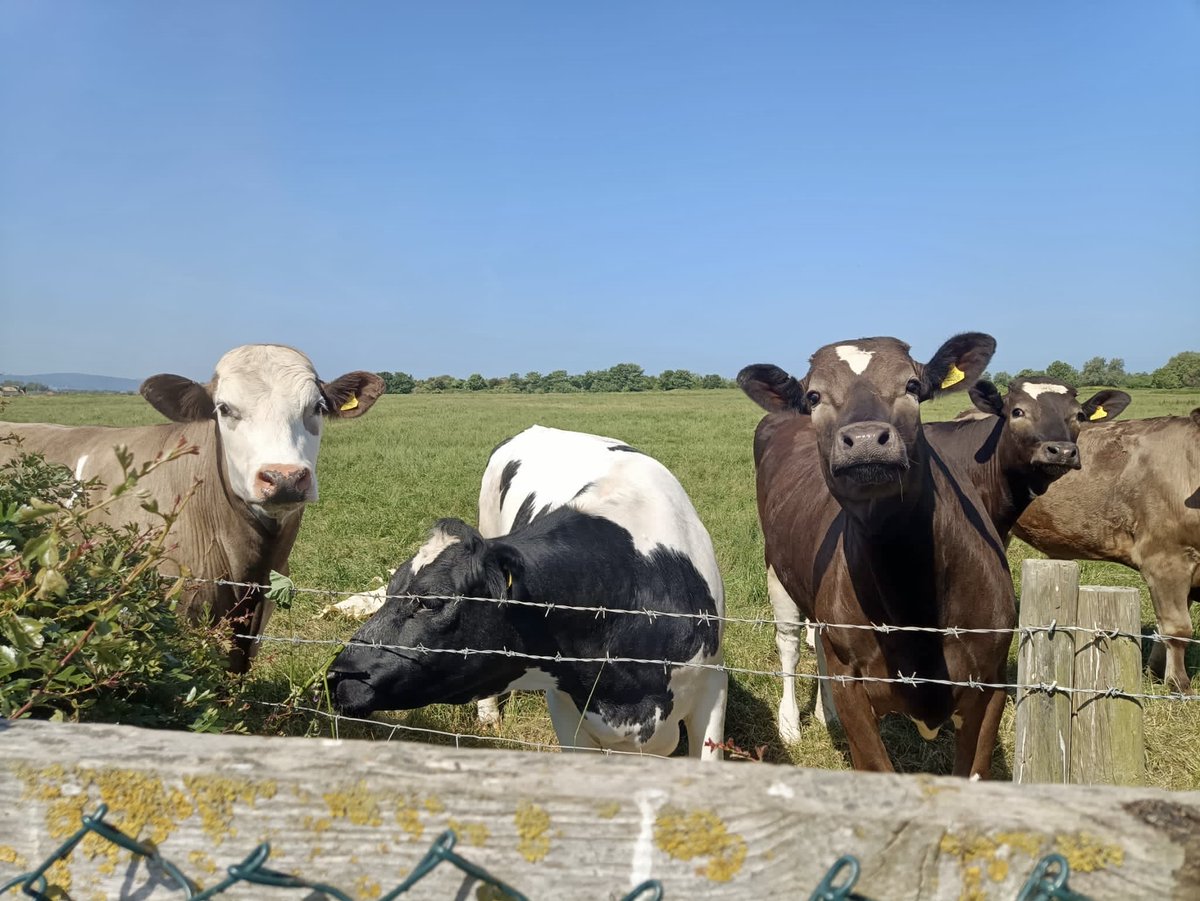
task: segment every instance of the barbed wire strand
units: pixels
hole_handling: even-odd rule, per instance
[[[846,683],[898,684],[911,686],[932,685],[978,689],[1000,689],[1031,693],[1082,695],[1140,700],[1200,701],[1200,694],[1127,692],[1114,687],[1093,689],[1059,686],[1056,682],[1023,684],[990,682],[973,679],[959,681],[899,674],[895,677],[828,675],[797,672],[789,673],[779,670],[761,670],[695,661],[677,661],[664,658],[643,658],[606,655],[602,657],[578,657],[559,654],[541,655],[506,649],[449,648],[377,643],[356,643],[349,645],[343,640],[302,638],[297,636],[239,634],[235,637],[258,642],[330,647],[343,646],[380,650],[455,655],[466,657],[480,655],[522,659],[545,663],[620,664],[648,665],[665,668],[680,667],[724,671],[732,674],[777,677],[792,677],[800,679]]]
[[[1160,633],[1137,633],[1098,627],[1093,628],[1053,623],[1045,625],[985,628],[916,626],[912,625],[833,623],[804,620],[778,620],[771,616],[743,617],[704,612],[689,612],[648,609],[633,609],[523,600],[440,594],[419,595],[404,593],[379,595],[381,604],[390,599],[414,600],[463,601],[540,609],[550,612],[592,613],[595,619],[610,615],[634,615],[654,619],[659,617],[711,622],[752,625],[757,627],[776,626],[795,628],[812,628],[817,631],[841,629],[879,632],[884,634],[901,633],[945,634],[954,637],[969,635],[1008,634],[1029,637],[1040,634],[1054,634],[1060,632],[1085,635],[1094,639],[1109,638],[1125,638],[1165,643],[1200,645],[1200,639],[1164,636]],[[354,592],[342,590],[291,586],[287,590],[293,593],[348,598],[364,595],[375,595],[378,589]],[[189,577],[185,582],[192,584],[271,590],[271,585],[220,579],[202,579]]]

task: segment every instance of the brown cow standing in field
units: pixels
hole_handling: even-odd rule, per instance
[[[1185,665],[1186,642],[1169,640],[1193,637],[1188,603],[1200,600],[1200,411],[1198,407],[1188,416],[1166,416],[1085,428],[1079,439],[1080,451],[1089,457],[1085,471],[1066,476],[1027,509],[1013,529],[1015,534],[1053,558],[1114,561],[1138,570],[1148,584],[1160,631],[1168,641],[1156,644],[1151,660],[1152,667],[1162,674],[1165,657],[1165,680],[1174,691],[1189,692],[1190,684]]]
[[[21,442],[0,444],[0,463],[22,452],[35,452],[71,468],[78,480],[97,478],[111,487],[123,478],[113,447],[124,444],[139,463],[175,449],[182,442],[199,447],[197,456],[184,456],[152,472],[138,484],[165,510],[199,483],[172,528],[173,560],[163,570],[174,575],[185,565],[196,578],[264,583],[272,569],[284,572],[307,503],[317,499],[316,461],[325,417],[354,418],[366,412],[385,388],[381,379],[370,372],[352,372],[328,383],[320,381],[310,360],[297,350],[279,345],[246,345],[226,353],[217,364],[213,378],[206,386],[177,375],[155,375],[140,386],[144,398],[173,422],[160,425],[121,428],[10,423],[0,425],[0,436],[14,434]],[[235,632],[260,635],[274,607],[258,590],[206,585],[184,597],[180,610],[195,620],[207,609],[212,617],[236,621]],[[106,509],[113,523],[157,524],[160,520],[141,508],[142,498],[127,495]],[[249,667],[255,642],[237,637],[231,654],[230,669],[242,673]]]
[[[799,381],[773,365],[745,367],[737,378],[745,393],[771,413],[759,423],[755,439],[758,498],[769,578],[800,603],[805,617],[823,623],[1007,629],[1015,625],[1015,597],[1002,542],[971,483],[930,446],[921,428],[919,403],[948,389],[973,385],[994,353],[995,340],[978,332],[951,337],[924,366],[910,358],[908,345],[893,338],[866,339],[822,347],[812,356],[810,372]],[[877,719],[890,712],[909,715],[930,731],[959,716],[954,774],[987,777],[1005,699],[1004,690],[931,684],[868,681],[914,676],[919,680],[1002,682],[1011,634],[949,635],[834,628],[822,630],[818,647],[833,678],[832,691],[857,769],[892,770]]]
[[[1075,442],[1085,421],[1118,416],[1131,401],[1127,392],[1104,389],[1081,403],[1073,387],[1046,377],[1014,380],[1003,397],[993,383],[981,380],[969,390],[976,409],[959,415],[955,420],[924,424],[925,436],[935,449],[967,476],[981,498],[985,510],[1001,538],[1007,540],[1014,523],[1030,503],[1067,472],[1079,469],[1083,461]],[[798,658],[794,648],[785,648],[789,641],[795,646],[795,620],[798,614],[793,612],[788,623],[776,623],[781,660],[788,659],[792,673]],[[785,699],[791,700],[791,708],[780,710],[781,736],[785,721],[791,728],[785,738],[793,741],[798,733],[799,712],[795,704],[794,678],[785,677]],[[835,715],[827,683],[822,681],[815,714],[820,721],[828,723]],[[809,628],[809,645],[815,647],[814,632]],[[776,579],[771,590],[782,591]],[[776,606],[786,607],[781,597]]]

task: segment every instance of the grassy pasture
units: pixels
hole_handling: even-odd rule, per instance
[[[725,582],[729,615],[763,618],[764,626],[728,624],[724,648],[729,666],[758,670],[778,669],[755,505],[751,437],[761,412],[739,392],[730,390],[611,395],[386,395],[362,420],[332,423],[325,436],[319,470],[322,501],[310,507],[291,559],[293,577],[299,586],[357,592],[414,552],[435,519],[451,515],[475,522],[479,482],[489,451],[498,441],[534,423],[619,437],[658,458],[679,477],[712,535]],[[774,729],[780,686],[775,677],[735,675],[732,679],[726,733],[743,749],[767,744],[767,759],[830,768],[849,767],[846,743],[814,722],[796,745],[782,746]],[[1146,715],[1149,778],[1153,784],[1176,789],[1200,787],[1200,757],[1195,752],[1200,726],[1200,704],[1149,702]],[[66,395],[16,398],[0,414],[5,420],[131,425],[155,423],[162,418],[138,397]],[[554,735],[539,695],[522,695],[509,702],[500,729],[485,733],[469,707],[437,706],[388,717],[388,721],[431,729],[553,743]],[[268,644],[244,687],[250,697],[279,701],[320,667],[328,649]],[[934,742],[923,742],[907,720],[885,723],[885,738],[900,769],[948,772],[954,751],[949,730]],[[268,632],[317,639],[344,639],[356,626],[335,618],[315,618],[331,597],[301,594],[292,610],[276,613]],[[1200,405],[1200,392],[1137,390],[1126,418],[1185,413]],[[1142,623],[1153,627],[1154,618],[1145,586],[1136,573],[1116,564],[1082,563],[1082,583],[1136,586],[1143,592]],[[253,725],[261,730],[329,734],[330,722],[254,718]],[[994,768],[997,777],[1008,777],[1012,750],[1012,709],[1009,705]],[[923,407],[925,421],[948,418],[968,404],[964,396],[954,395]],[[342,725],[341,736],[387,737],[389,730]],[[1014,541],[1009,558],[1015,573],[1032,549]],[[813,683],[802,681],[798,687],[802,707],[811,710]],[[815,661],[805,654],[800,670],[814,673]],[[1200,664],[1200,653],[1193,651],[1188,662],[1193,673]]]

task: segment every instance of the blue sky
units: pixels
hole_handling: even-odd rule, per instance
[[[817,345],[863,335],[896,334],[926,358],[955,330],[989,330],[1000,342],[993,370],[1121,355],[1130,370],[1152,368],[1200,340],[1200,2],[1146,2],[496,3],[2,2],[0,25],[0,372],[80,371],[138,377],[165,370],[205,378],[223,350],[250,341],[288,342],[308,352],[327,376],[355,368],[464,375],[601,368],[623,361],[731,375],[747,362],[770,361],[799,370]]]

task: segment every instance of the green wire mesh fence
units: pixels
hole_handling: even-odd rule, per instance
[[[145,859],[151,871],[162,875],[169,886],[191,901],[203,901],[221,894],[239,883],[276,888],[305,888],[340,901],[353,901],[353,896],[336,887],[267,868],[271,844],[262,842],[242,861],[227,868],[227,876],[211,887],[203,890],[151,844],[141,843],[104,821],[109,807],[101,803],[93,814],[83,814],[80,828],[60,845],[39,867],[0,885],[0,896],[18,887],[26,896],[47,901],[52,897],[46,874],[56,861],[65,859],[87,835],[94,834]],[[403,895],[441,864],[450,864],[482,885],[478,896],[493,901],[530,901],[525,895],[454,851],[457,838],[454,830],[445,830],[435,839],[422,859],[402,882],[376,900],[390,901]],[[1064,857],[1053,853],[1040,860],[1018,896],[1017,901],[1090,901],[1068,887],[1069,865]],[[810,896],[808,901],[871,901],[867,897],[853,892],[862,868],[855,857],[846,855],[836,861]],[[622,897],[622,901],[660,901],[665,896],[662,884],[656,880],[646,880]]]

